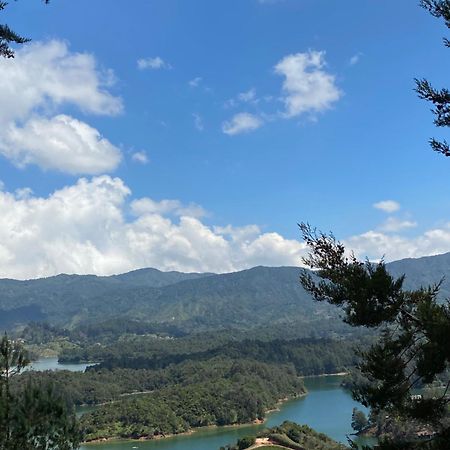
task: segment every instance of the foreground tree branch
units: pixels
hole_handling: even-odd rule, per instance
[[[405,277],[394,278],[387,270],[384,261],[377,263],[359,260],[352,254],[347,253],[344,246],[331,234],[326,234],[316,230],[308,224],[302,223],[300,229],[303,239],[309,248],[309,254],[302,260],[311,271],[304,270],[300,277],[301,285],[318,301],[326,301],[341,308],[344,313],[344,320],[352,326],[378,329],[380,338],[369,349],[360,353],[361,359],[358,369],[366,381],[353,388],[354,398],[375,412],[386,411],[405,420],[417,421],[434,429],[436,433],[428,442],[394,442],[386,440],[381,445],[381,449],[418,448],[448,450],[450,427],[445,421],[448,417],[446,388],[442,396],[417,399],[412,396],[412,389],[420,383],[432,383],[450,367],[450,349],[448,342],[450,335],[450,307],[448,303],[442,304],[437,299],[440,284],[415,290],[406,290],[403,286]]]
[[[30,41],[30,39],[22,36],[13,31],[8,25],[4,24],[0,24],[0,57],[10,58],[14,58],[14,52],[10,45],[17,44],[23,44]],[[8,4],[8,3],[4,1],[0,1],[0,11],[4,10]],[[47,4],[49,3],[49,0],[42,0]]]

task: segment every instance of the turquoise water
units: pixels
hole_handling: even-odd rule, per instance
[[[284,403],[280,409],[268,415],[268,421],[263,425],[251,425],[240,427],[211,428],[197,431],[192,434],[158,440],[137,442],[127,441],[111,443],[101,443],[82,446],[82,450],[129,450],[133,449],[148,450],[218,450],[220,446],[236,442],[238,438],[249,435],[255,435],[265,427],[270,427],[280,424],[286,420],[308,425],[318,431],[322,432],[343,443],[347,443],[346,436],[352,432],[350,425],[352,410],[356,406],[363,410],[365,409],[353,400],[348,392],[340,387],[341,377],[335,376],[317,377],[305,379],[305,384],[308,390],[307,396]]]

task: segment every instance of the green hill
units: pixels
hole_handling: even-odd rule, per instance
[[[440,255],[417,258],[410,258],[397,261],[388,264],[389,271],[395,276],[399,276],[402,274],[406,274],[405,286],[410,289],[413,289],[438,283],[443,280],[440,291],[440,299],[446,299],[450,298],[450,253],[446,253]]]
[[[291,323],[310,325],[318,323],[318,330],[328,324],[333,330],[337,325],[337,311],[327,304],[314,302],[298,283],[300,269],[295,267],[256,267],[251,269],[227,274],[189,274],[177,272],[164,272],[154,269],[143,269],[108,277],[69,275],[61,275],[42,279],[23,281],[0,279],[0,327],[4,328],[27,322],[32,319],[70,327],[77,325],[120,317],[154,323],[164,323],[177,326],[187,331],[204,331],[223,328],[240,328],[273,326]],[[435,283],[450,273],[450,253],[441,255],[416,259],[405,259],[388,264],[389,269],[394,275],[406,274],[406,286],[413,287]],[[450,296],[450,280],[444,280],[441,292],[443,298]]]

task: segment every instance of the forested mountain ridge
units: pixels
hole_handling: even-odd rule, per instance
[[[157,272],[151,271],[152,282],[145,281],[145,272],[108,277],[61,275],[50,278],[28,281],[0,280],[0,310],[13,312],[21,306],[24,316],[28,308],[40,309],[38,319],[66,326],[118,316],[155,322],[176,324],[189,329],[214,329],[222,327],[246,327],[250,325],[262,325],[268,321],[275,323],[302,318],[308,321],[335,316],[329,306],[313,303],[298,282],[299,269],[294,267],[283,267],[277,268],[257,267],[249,270],[226,274],[172,274],[170,280],[166,273],[160,272],[161,277],[165,277],[165,285],[159,280]]]
[[[406,275],[405,286],[408,289],[415,289],[426,286],[436,284],[443,280],[440,289],[439,296],[442,300],[450,298],[450,252],[443,254],[418,258],[408,258],[392,262],[387,265],[389,272],[393,275],[397,276]]]
[[[327,304],[313,302],[298,281],[300,269],[296,267],[259,267],[227,274],[189,274],[178,272],[162,272],[156,269],[142,269],[123,274],[104,277],[89,275],[61,275],[42,279],[23,281],[4,279],[0,281],[0,327],[8,327],[34,320],[69,326],[121,316],[156,323],[165,323],[178,326],[186,331],[215,329],[225,327],[240,328],[292,322],[332,321],[338,313]],[[450,273],[450,253],[417,259],[405,259],[388,264],[389,270],[395,275],[406,274],[406,286],[411,288],[436,283]],[[450,279],[444,279],[440,292],[443,298],[450,296]]]

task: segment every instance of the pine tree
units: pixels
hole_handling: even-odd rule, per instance
[[[422,383],[431,383],[450,368],[450,303],[441,304],[437,299],[439,285],[410,291],[403,288],[404,276],[395,278],[389,274],[383,261],[376,264],[366,261],[359,261],[353,254],[347,255],[345,247],[330,234],[319,232],[304,223],[299,227],[310,252],[303,262],[314,272],[303,271],[300,278],[301,284],[318,301],[324,301],[342,308],[345,315],[343,320],[353,326],[360,326],[379,330],[380,338],[369,349],[361,352],[361,361],[358,368],[365,381],[357,384],[352,388],[354,399],[376,412],[385,411],[393,417],[398,417],[407,422],[421,423],[434,430],[435,434],[431,440],[424,442],[395,442],[387,440],[381,443],[379,448],[385,450],[420,448],[446,450],[450,449],[450,425],[448,421],[448,412],[450,379],[439,396],[418,398],[412,395],[412,390]]]
[[[14,52],[11,47],[11,44],[23,44],[31,40],[22,36],[21,36],[12,30],[8,25],[4,24],[0,24],[0,57],[13,58],[14,56]],[[4,1],[0,1],[0,11],[4,10],[8,4],[8,3]],[[44,0],[45,3],[49,3],[49,0]]]
[[[12,431],[11,426],[13,412],[12,411],[14,400],[11,391],[11,379],[22,371],[29,363],[27,356],[19,344],[8,339],[5,333],[0,343],[0,449],[6,448],[10,448]]]
[[[64,400],[56,395],[50,385],[45,386],[36,384],[31,381],[24,387],[12,389],[12,384],[29,363],[27,355],[20,343],[10,340],[5,333],[0,343],[0,450],[70,450],[78,448],[81,438],[74,413],[68,409]]]
[[[434,124],[438,127],[450,127],[450,93],[447,88],[435,89],[429,81],[425,79],[416,79],[416,90],[420,98],[424,99],[432,103],[433,107],[432,111],[435,116]],[[421,0],[421,6],[430,12],[434,17],[443,19],[446,26],[450,29],[450,0]],[[430,144],[433,150],[446,156],[450,156],[450,144],[445,140],[441,141],[431,137]],[[450,48],[450,40],[444,37],[444,45]]]

